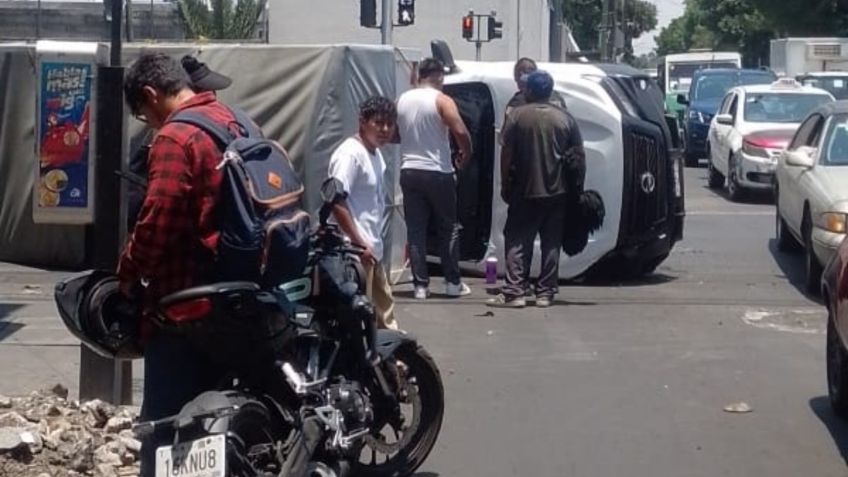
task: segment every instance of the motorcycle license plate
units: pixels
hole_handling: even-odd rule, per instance
[[[165,446],[157,448],[155,477],[225,477],[226,470],[225,455],[226,440],[224,435],[213,435],[204,438],[171,446]]]

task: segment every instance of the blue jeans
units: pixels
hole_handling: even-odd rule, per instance
[[[221,378],[221,372],[194,350],[184,338],[159,332],[147,345],[144,352],[144,383],[141,416],[142,421],[157,420],[177,414],[185,404],[202,392],[214,389]],[[166,445],[172,432],[167,431],[155,433],[143,439],[140,460],[140,477],[153,477],[155,470],[155,458],[157,445]]]

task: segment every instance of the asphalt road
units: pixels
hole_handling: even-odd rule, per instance
[[[399,321],[430,350],[442,370],[448,406],[438,445],[419,473],[419,477],[540,476],[544,477],[811,476],[847,476],[848,425],[835,419],[827,404],[824,355],[824,309],[800,291],[803,272],[801,257],[778,254],[773,241],[773,208],[767,196],[732,205],[725,197],[706,189],[704,169],[686,171],[688,214],[684,239],[654,277],[639,282],[587,286],[573,285],[562,287],[558,305],[550,309],[498,310],[487,316],[485,286],[476,281],[474,296],[460,300],[432,299],[423,304],[412,301],[408,285],[398,290]],[[62,329],[49,298],[51,281],[62,274],[32,273],[13,266],[0,266],[0,393],[18,394],[59,381],[76,390],[78,354],[74,339]],[[745,401],[754,410],[747,414],[725,413],[724,406]]]

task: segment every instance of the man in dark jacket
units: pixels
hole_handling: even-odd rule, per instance
[[[528,76],[525,90],[527,104],[517,107],[508,115],[503,131],[503,144],[501,156],[501,196],[509,206],[506,225],[504,230],[506,259],[506,282],[501,294],[487,302],[492,307],[522,308],[526,305],[524,297],[529,287],[529,275],[535,238],[540,236],[542,257],[541,272],[536,289],[536,307],[549,307],[558,289],[558,272],[567,197],[569,190],[568,184],[574,182],[567,175],[572,168],[566,168],[566,163],[585,162],[582,139],[576,121],[565,109],[551,103],[554,79],[545,71],[535,71]]]

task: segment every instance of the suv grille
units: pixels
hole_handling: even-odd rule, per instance
[[[626,137],[625,153],[628,157],[624,159],[631,165],[630,186],[624,197],[628,202],[629,212],[626,216],[626,230],[629,235],[639,235],[648,232],[667,218],[669,208],[668,203],[668,169],[664,155],[660,153],[657,140],[651,136],[631,131]]]

